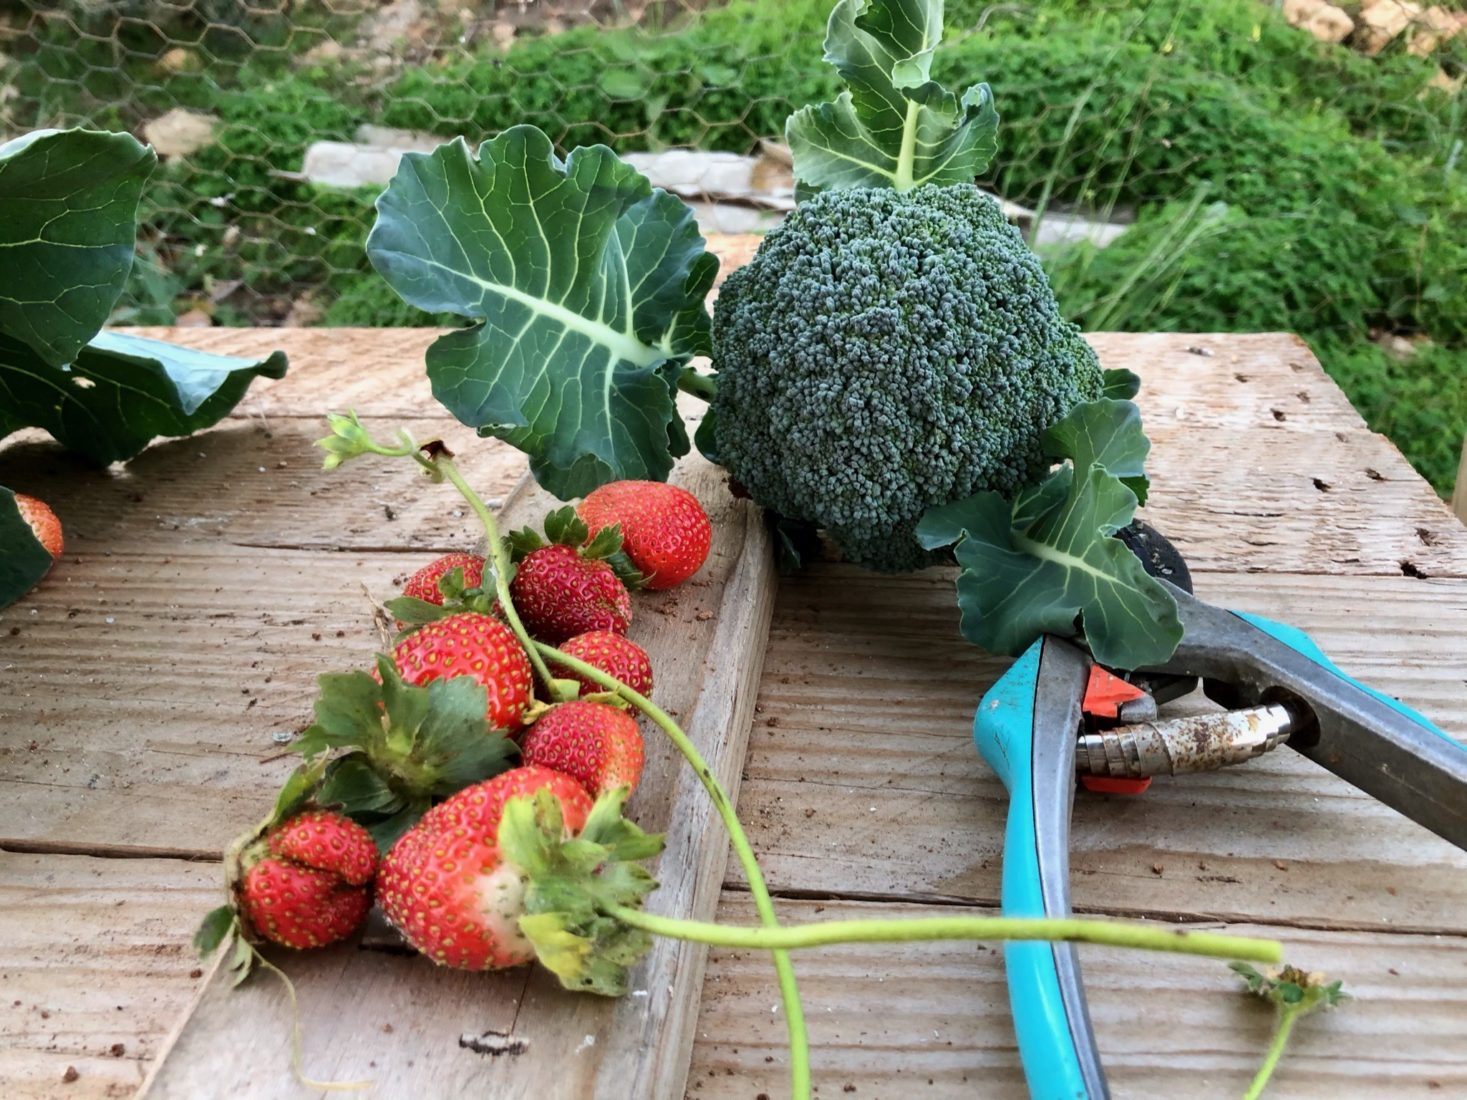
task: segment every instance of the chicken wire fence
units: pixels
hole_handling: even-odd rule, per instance
[[[372,273],[363,249],[373,204],[399,152],[462,134],[474,143],[517,121],[538,124],[563,148],[602,141],[623,154],[681,150],[646,162],[656,181],[699,201],[707,227],[766,229],[790,204],[789,168],[778,141],[794,108],[833,97],[840,85],[820,53],[829,0],[533,0],[504,4],[457,0],[0,0],[0,137],[69,124],[131,131],[157,146],[162,161],[145,194],[136,270],[114,320],[123,323],[425,323]],[[1467,233],[1457,162],[1461,151],[1460,42],[1440,42],[1427,57],[1395,46],[1372,58],[1346,45],[1323,45],[1257,0],[1041,0],[1006,5],[952,0],[934,74],[950,85],[992,83],[1002,118],[1000,153],[984,184],[1007,202],[1048,264],[1066,311],[1091,328],[1285,329],[1348,345],[1385,337],[1462,344],[1461,266]]]

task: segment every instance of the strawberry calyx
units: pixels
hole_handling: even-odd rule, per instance
[[[602,528],[593,537],[590,529],[572,505],[566,505],[547,514],[543,523],[544,537],[528,525],[505,536],[512,562],[517,564],[530,554],[549,545],[562,545],[572,547],[586,560],[605,561],[629,590],[644,587],[646,578],[635,566],[625,552],[620,526],[615,524]]]
[[[502,730],[491,727],[486,716],[487,690],[472,675],[433,680],[423,687],[406,684],[390,656],[377,655],[376,677],[360,671],[319,676],[320,694],[315,705],[315,722],[289,747],[322,769],[316,802],[339,809],[366,827],[382,852],[418,820],[434,800],[510,769],[518,749]]]
[[[651,948],[652,936],[607,914],[609,907],[639,907],[658,883],[640,862],[663,851],[664,836],[646,833],[621,815],[628,791],[616,788],[598,797],[579,835],[565,840],[560,804],[546,791],[507,801],[499,824],[498,843],[501,854],[527,877],[519,928],[532,945],[539,961],[556,974],[564,988],[610,996],[624,995],[629,987],[629,969]]]
[[[496,600],[493,561],[484,563],[481,582],[476,585],[467,585],[463,567],[453,567],[437,579],[436,588],[441,601],[436,603],[418,596],[404,595],[386,601],[384,607],[394,618],[401,629],[394,641],[399,641],[418,627],[467,611],[485,614],[496,614]]]

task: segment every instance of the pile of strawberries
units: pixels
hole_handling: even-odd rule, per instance
[[[305,792],[283,797],[275,815],[237,845],[231,857],[232,906],[210,915],[217,925],[225,919],[245,935],[296,948],[323,946],[352,934],[375,902],[411,945],[440,964],[474,971],[527,963],[534,953],[518,926],[527,876],[503,857],[497,838],[507,801],[546,790],[558,801],[567,836],[579,833],[598,794],[637,787],[645,751],[637,720],[616,695],[563,667],[549,666],[554,677],[580,681],[579,697],[557,702],[538,700],[535,671],[484,575],[494,567],[476,554],[456,553],[439,558],[408,578],[401,599],[387,604],[405,629],[370,681],[363,674],[338,675],[326,717],[318,702],[315,749],[357,746],[348,768],[357,800],[342,813],[326,761],[296,774],[307,776]],[[510,600],[531,637],[593,666],[645,697],[652,692],[653,674],[648,654],[628,636],[634,607],[628,586],[662,590],[681,583],[700,569],[710,549],[711,525],[696,497],[681,488],[654,482],[612,482],[546,519],[544,540],[529,530],[508,537],[515,561]],[[510,738],[502,764],[492,750],[482,755],[502,769],[517,750],[521,765],[463,786],[444,798],[422,795],[425,810],[402,832],[403,812],[385,824],[358,792],[380,783],[382,805],[393,791],[410,790],[415,771],[432,776],[415,789],[441,793],[456,764],[433,754],[427,728],[450,720],[418,716],[416,727],[400,718],[415,707],[427,714],[446,697],[438,686],[467,677],[484,690],[484,718],[469,736]],[[352,742],[342,735],[342,711],[355,706],[372,737]],[[402,702],[408,693],[424,688],[415,704]],[[391,744],[414,738],[394,756]]]

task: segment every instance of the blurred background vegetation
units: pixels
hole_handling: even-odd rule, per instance
[[[949,37],[936,74],[948,84],[991,83],[1002,118],[999,154],[984,187],[1042,217],[1067,216],[1126,227],[1104,247],[1085,239],[1040,247],[1065,311],[1087,329],[1299,332],[1375,429],[1387,433],[1443,494],[1450,490],[1467,424],[1467,177],[1464,173],[1466,32],[1416,57],[1405,34],[1371,57],[1289,25],[1278,4],[1256,0],[1019,0],[948,0]],[[820,46],[831,0],[533,0],[525,5],[428,0],[59,0],[0,0],[0,137],[43,126],[87,125],[138,132],[178,107],[207,117],[207,141],[165,159],[146,194],[138,264],[116,323],[402,325],[434,322],[401,303],[367,265],[363,249],[377,187],[325,188],[300,177],[305,150],[316,140],[352,141],[363,123],[476,141],[521,120],[539,125],[564,147],[601,141],[622,152],[684,147],[749,154],[780,135],[791,110],[836,92]]]

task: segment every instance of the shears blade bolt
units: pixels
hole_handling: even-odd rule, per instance
[[[1208,771],[1250,760],[1282,744],[1301,723],[1297,715],[1287,704],[1277,703],[1214,714],[1124,725],[1079,736],[1076,758],[1079,774],[1136,778],[1162,774],[1172,775]]]

